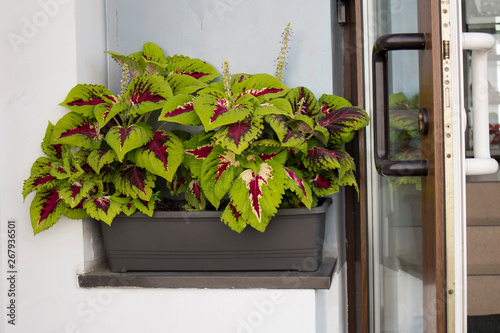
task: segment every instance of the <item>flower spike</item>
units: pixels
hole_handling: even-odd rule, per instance
[[[281,50],[277,58],[276,72],[275,75],[280,81],[283,81],[283,72],[286,67],[286,62],[287,54],[290,48],[289,43],[290,40],[292,35],[292,31],[290,27],[290,23],[288,23],[283,33],[282,34],[282,41],[280,42],[282,45]]]

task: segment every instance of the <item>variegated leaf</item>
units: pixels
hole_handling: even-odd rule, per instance
[[[289,91],[286,97],[292,106],[293,114],[296,115],[302,114],[310,117],[314,117],[316,115],[320,112],[319,104],[314,95],[310,90],[304,87],[298,87]]]
[[[246,94],[250,94],[258,98],[261,102],[266,101],[270,99],[279,97],[283,96],[287,93],[288,89],[280,80],[273,76],[268,74],[256,74],[234,83],[232,87],[234,95],[238,96]]]
[[[215,141],[224,148],[233,151],[234,153],[239,154],[244,150],[249,147],[250,143],[258,139],[262,132],[263,126],[262,117],[256,117],[251,120],[245,120],[221,127],[214,136]]]
[[[241,214],[243,219],[254,228],[262,232],[265,230],[270,220],[276,213],[282,199],[286,183],[286,176],[282,165],[272,160],[261,164],[257,172],[251,169],[244,170],[235,181],[230,191],[230,198],[234,205]]]
[[[61,188],[59,192],[60,197],[66,202],[66,204],[70,206],[70,208],[74,208],[79,205],[82,201],[94,187],[96,185],[92,182],[84,182],[83,184],[78,182],[74,182],[68,187]]]
[[[254,116],[277,115],[285,115],[289,116],[293,115],[292,107],[287,99],[281,98],[276,98],[260,104],[255,110],[253,114]]]
[[[282,141],[282,146],[284,147],[297,149],[302,152],[306,153],[308,149],[308,144],[305,137],[302,133],[295,131],[289,131]]]
[[[199,92],[199,96],[194,99],[194,108],[201,120],[206,131],[214,129],[220,126],[226,125],[238,122],[243,120],[249,116],[255,108],[255,98],[251,95],[245,95],[237,99],[234,103],[229,100],[224,91],[212,88],[206,88]]]
[[[102,221],[110,226],[115,216],[121,212],[121,204],[120,204],[113,200],[113,198],[109,196],[102,196],[100,197],[93,198],[84,202],[83,206],[87,213],[93,218],[97,220]]]
[[[314,171],[331,170],[337,170],[341,179],[344,173],[349,170],[354,169],[355,164],[351,156],[341,147],[334,147],[329,149],[321,147],[314,147],[309,150],[307,155],[304,161],[304,165]]]
[[[107,103],[100,104],[95,106],[94,111],[94,115],[98,122],[100,127],[103,128],[111,120],[116,116],[124,112],[130,108],[125,102],[120,102],[115,104]]]
[[[208,156],[211,152],[215,145],[212,138],[214,133],[212,132],[206,133],[205,131],[201,131],[195,135],[189,140],[184,142],[185,151],[184,158],[184,165],[190,170],[191,174],[198,178],[201,177],[201,168],[204,161]]]
[[[194,110],[193,101],[194,97],[186,94],[180,94],[171,98],[166,102],[158,119],[160,121],[165,121],[179,123],[185,125],[190,125],[194,126],[201,125],[201,121],[198,115]]]
[[[167,68],[169,75],[178,74],[182,74],[190,76],[196,79],[206,83],[211,81],[220,75],[214,67],[209,64],[199,59],[186,57],[187,56],[179,56],[175,55],[177,56],[167,58],[168,65]]]
[[[299,197],[301,201],[306,207],[310,209],[313,201],[313,198],[311,190],[308,184],[304,180],[302,173],[298,169],[291,167],[284,167],[284,171],[288,177],[287,187],[295,193]]]
[[[111,101],[117,101],[117,97],[108,89],[104,86],[100,85],[95,85],[79,84],[72,89],[71,89],[66,98],[60,105],[85,117],[89,118],[94,116],[94,108],[96,105],[109,103]]]
[[[125,102],[129,105],[129,109],[123,112],[123,117],[134,117],[153,111],[161,109],[165,103],[167,99],[173,96],[172,91],[167,81],[162,76],[156,75],[148,75],[144,74],[132,80],[129,85],[126,93],[124,96]]]
[[[102,167],[111,163],[118,160],[116,153],[111,149],[102,148],[97,150],[93,150],[88,157],[87,162],[98,175]]]
[[[191,76],[180,74],[174,74],[166,77],[166,79],[170,86],[172,90],[174,96],[180,94],[184,94],[191,95],[204,88],[207,87],[207,84]]]
[[[339,185],[337,181],[335,176],[331,173],[327,174],[328,173],[318,173],[310,182],[311,188],[316,195],[320,197],[333,194],[339,192]]]
[[[133,198],[139,198],[145,200],[150,200],[155,184],[156,177],[144,169],[134,165],[129,165],[116,172],[114,182],[115,188],[122,193],[132,197]]]
[[[49,122],[41,145],[42,149],[42,150],[47,156],[51,158],[60,159],[61,157],[62,149],[60,144],[55,144],[57,145],[52,144],[52,140],[53,132],[54,125],[50,122]]]
[[[195,210],[204,210],[206,206],[206,201],[205,196],[199,181],[195,179],[193,179],[188,185],[185,193],[185,197],[189,205]]]
[[[369,121],[369,116],[361,107],[343,107],[339,109],[332,110],[325,116],[318,117],[318,125],[322,126],[328,129],[332,141],[340,144],[346,142],[352,137],[351,134],[367,125]]]
[[[37,191],[37,192],[30,206],[30,212],[32,228],[35,235],[40,232],[47,229],[57,222],[67,206],[64,201],[59,197],[59,189],[55,188],[47,191]]]
[[[154,131],[152,140],[134,152],[129,158],[139,166],[150,172],[163,178],[170,182],[179,166],[183,162],[184,149],[182,141],[171,132],[158,130],[160,131]]]
[[[138,124],[133,124],[128,127],[116,126],[112,127],[106,135],[105,140],[115,152],[120,162],[121,162],[126,154],[134,149],[138,148],[150,141],[153,135],[151,127],[145,123],[136,123]]]
[[[132,200],[134,206],[142,213],[146,215],[151,217],[153,215],[154,211],[155,204],[156,198],[153,197],[148,201],[137,198]]]
[[[216,209],[219,207],[220,201],[229,190],[231,188],[234,176],[234,168],[240,165],[236,158],[234,152],[225,150],[219,146],[216,146],[211,152],[205,160],[202,166],[200,179],[204,194]]]
[[[321,114],[324,115],[328,115],[331,111],[339,109],[344,107],[348,107],[352,106],[352,104],[344,98],[339,96],[324,94],[323,94],[318,101],[319,104],[321,109]]]
[[[53,144],[64,144],[76,147],[80,147],[88,149],[98,149],[100,146],[102,137],[99,132],[100,130],[98,123],[90,121],[79,114],[75,112],[70,112],[61,118],[54,127],[52,137]]]
[[[42,191],[51,189],[58,185],[58,178],[50,174],[53,167],[53,160],[45,157],[39,157],[34,163],[31,169],[31,174],[29,178],[24,181],[23,190],[23,198],[26,199],[26,196],[33,191]]]
[[[284,119],[282,115],[272,114],[274,115],[269,115],[265,116],[265,120],[275,132],[279,140],[282,141],[288,133],[289,131],[288,124],[286,120]]]
[[[234,231],[241,233],[242,229],[243,231],[247,225],[247,221],[243,219],[241,214],[233,204],[231,201],[226,207],[221,216],[221,220],[227,225]]]

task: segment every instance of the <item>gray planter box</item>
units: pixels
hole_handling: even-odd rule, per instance
[[[111,226],[101,223],[105,249],[111,271],[115,272],[138,271],[242,271],[281,270],[316,271],[321,264],[324,235],[325,214],[332,202],[329,197],[321,205],[310,210],[306,208],[280,209],[263,233],[248,227],[239,235],[220,221],[221,212],[213,211],[178,212],[156,212],[151,218],[139,213],[128,216],[120,215],[115,218]]]

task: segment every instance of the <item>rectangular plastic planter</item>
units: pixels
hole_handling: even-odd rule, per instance
[[[321,263],[324,236],[325,214],[332,201],[328,197],[321,205],[310,210],[306,208],[280,209],[263,234],[248,226],[240,235],[233,231],[220,220],[221,212],[214,211],[170,212],[155,212],[152,218],[136,212],[130,216],[119,215],[114,219],[111,227],[102,223],[104,245],[111,272],[140,271],[238,271],[281,270],[314,271],[318,269]]]

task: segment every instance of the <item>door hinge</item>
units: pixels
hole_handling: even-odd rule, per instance
[[[449,42],[448,40],[444,40],[443,43],[443,58],[444,60],[448,60],[450,57],[450,47]]]
[[[346,25],[347,23],[347,0],[337,0],[337,21],[339,25]]]

